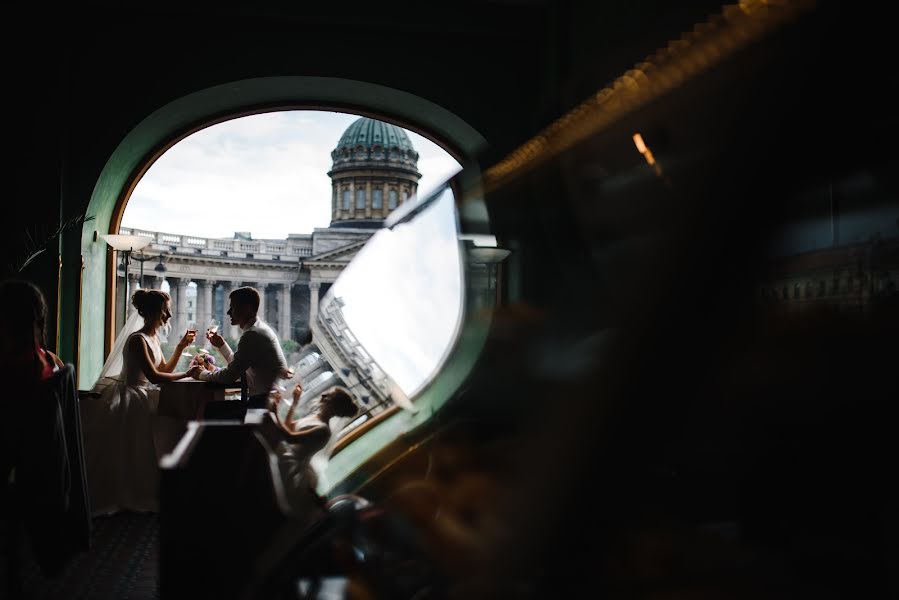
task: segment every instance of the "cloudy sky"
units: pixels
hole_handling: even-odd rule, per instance
[[[163,232],[209,237],[232,238],[235,231],[249,231],[255,239],[283,239],[290,233],[309,233],[316,227],[327,227],[330,220],[331,182],[327,175],[331,165],[330,154],[344,130],[359,116],[321,111],[287,111],[248,116],[209,127],[182,140],[160,157],[137,184],[124,213],[123,226]],[[422,176],[418,189],[423,193],[435,187],[460,168],[457,162],[436,144],[413,132],[406,131],[420,156],[418,166]]]

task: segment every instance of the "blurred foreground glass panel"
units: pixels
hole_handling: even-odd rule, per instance
[[[360,401],[363,409],[374,413],[395,403],[410,409],[409,401],[436,373],[453,342],[462,316],[462,273],[453,193],[447,185],[391,226],[377,232],[356,256],[322,300],[316,325],[325,336],[317,336],[318,342],[343,380]]]

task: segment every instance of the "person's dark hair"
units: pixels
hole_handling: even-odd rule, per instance
[[[43,294],[37,286],[25,280],[10,279],[0,282],[0,316],[3,320],[3,328],[14,344],[22,347],[31,346],[36,340],[41,347],[45,346],[47,313],[47,305]]]
[[[334,415],[342,417],[352,417],[356,415],[358,411],[358,407],[353,400],[351,395],[345,388],[338,386],[330,388],[325,394],[329,395],[328,403],[331,407]]]
[[[304,330],[297,341],[301,346],[305,346],[312,342],[313,337],[311,328]]]
[[[132,303],[137,310],[141,317],[148,321],[158,317],[161,313],[166,303],[170,301],[170,296],[166,293],[159,290],[150,290],[138,289],[132,296]]]
[[[252,308],[253,312],[257,312],[260,304],[260,294],[254,287],[241,287],[232,291],[229,296],[233,304],[237,304],[244,307],[248,307]]]

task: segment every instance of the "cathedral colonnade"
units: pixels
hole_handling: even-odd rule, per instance
[[[303,307],[308,293],[317,297],[318,283],[313,288],[305,282],[278,283],[218,280],[186,276],[145,279],[143,288],[161,290],[163,281],[168,282],[168,290],[171,300],[171,329],[173,338],[177,335],[179,339],[190,323],[195,323],[198,329],[198,336],[203,334],[213,318],[219,322],[219,333],[236,341],[241,335],[239,327],[231,325],[227,314],[230,294],[236,289],[246,286],[255,287],[260,293],[260,303],[258,315],[274,329],[281,340],[292,339],[295,326],[306,327],[304,312],[296,312],[293,307],[296,303]],[[131,295],[141,287],[138,275],[129,273],[126,287],[121,277],[116,307],[122,306],[124,293],[128,298],[126,316],[130,316],[134,309],[130,302]],[[318,300],[310,308],[310,317],[315,317]]]
[[[213,318],[219,322],[219,333],[236,341],[241,335],[239,327],[231,324],[227,314],[230,303],[229,297],[232,292],[241,287],[254,287],[260,294],[260,303],[257,315],[277,332],[279,338],[283,340],[292,338],[291,299],[292,284],[272,284],[265,282],[223,281],[195,279],[180,279],[179,284],[179,294],[172,296],[173,314],[178,314],[179,331],[183,331],[190,320],[196,321],[198,328],[198,335],[202,335]],[[190,312],[191,306],[187,290],[190,282],[196,283],[196,295],[193,303],[194,311]],[[183,285],[184,293],[180,293]]]
[[[260,296],[258,316],[272,327],[282,340],[293,339],[296,327],[304,328],[317,317],[322,287],[333,283],[333,279],[317,279],[287,283],[254,282],[207,279],[187,275],[146,280],[144,288],[162,290],[162,281],[168,282],[168,292],[171,299],[171,335],[180,337],[191,323],[195,323],[201,336],[213,318],[219,322],[219,333],[236,341],[241,336],[240,328],[231,324],[227,313],[230,304],[229,297],[234,290],[247,286],[256,288]],[[128,294],[128,317],[134,309],[130,302],[131,295],[141,287],[138,276],[129,273],[127,291],[124,285],[119,286],[119,299],[124,292]]]

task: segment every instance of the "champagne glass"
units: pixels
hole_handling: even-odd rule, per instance
[[[197,325],[196,321],[188,321],[186,326],[186,330],[195,334],[197,330]],[[193,355],[188,352],[188,348],[191,346],[187,346],[182,353],[182,357],[186,357],[188,360],[187,364],[190,365],[190,363],[193,359]],[[193,345],[196,345],[196,338],[194,338]]]
[[[196,345],[197,343],[196,339],[197,327],[197,322],[193,320],[187,322],[186,329],[188,332],[192,332],[194,335],[194,341],[191,345]]]
[[[203,341],[204,346],[211,346],[211,342],[209,339],[209,335],[217,333],[219,326],[219,322],[215,319],[211,319],[206,329],[206,335]]]

